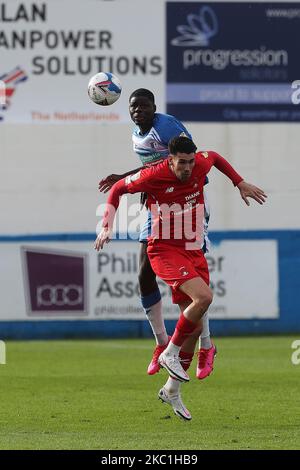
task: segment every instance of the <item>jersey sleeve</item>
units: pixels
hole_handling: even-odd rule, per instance
[[[217,153],[212,151],[210,151],[209,153],[208,151],[209,157],[213,163],[212,163],[215,167],[229,178],[236,187],[243,179],[235,170],[230,164],[227,160]]]
[[[126,192],[129,193],[133,194],[139,192],[148,192],[146,191],[150,189],[151,184],[150,183],[155,172],[155,167],[151,166],[153,167],[148,167],[137,172],[137,173],[127,176],[124,183],[126,188]]]

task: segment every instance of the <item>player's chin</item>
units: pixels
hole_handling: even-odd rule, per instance
[[[133,121],[137,126],[140,126],[145,124],[146,122],[146,120],[142,118],[134,118]]]

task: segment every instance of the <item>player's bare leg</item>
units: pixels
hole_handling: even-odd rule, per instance
[[[191,298],[192,302],[184,309],[183,313],[184,317],[198,326],[199,326],[200,321],[207,310],[212,301],[212,292],[210,288],[200,276],[188,280],[179,287],[179,289]]]
[[[189,377],[180,363],[179,354],[184,342],[199,326],[201,318],[207,310],[212,300],[212,293],[210,289],[201,277],[196,277],[187,281],[180,286],[179,289],[191,298],[191,302],[183,311],[177,323],[175,331],[165,351],[160,355],[159,360],[160,365],[166,369],[173,378],[176,378],[182,381],[189,381]]]

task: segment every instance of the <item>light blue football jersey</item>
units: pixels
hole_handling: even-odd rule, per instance
[[[183,124],[174,117],[170,115],[166,114],[155,113],[153,123],[153,127],[145,134],[141,134],[140,129],[136,127],[133,132],[132,137],[134,151],[139,157],[143,165],[151,163],[166,157],[169,155],[168,148],[169,140],[176,136],[183,135],[192,139],[192,137]]]

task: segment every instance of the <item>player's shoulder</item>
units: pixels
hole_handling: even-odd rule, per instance
[[[208,159],[210,157],[215,157],[216,155],[220,155],[217,152],[209,150],[200,150],[202,151],[198,151],[195,155],[196,160],[198,161],[202,161],[204,159]]]
[[[155,113],[153,122],[153,126],[156,131],[159,135],[162,141],[163,141],[167,144],[172,137],[180,135],[184,135],[191,138],[191,136],[183,124],[183,123],[173,116],[168,114]]]
[[[154,116],[154,124],[162,124],[175,122],[179,122],[175,117],[169,114],[163,113],[155,113]]]
[[[183,124],[178,119],[173,116],[168,114],[156,113],[155,112],[153,123],[153,127],[160,130],[164,130],[172,128],[176,128],[176,129],[180,128],[185,129]]]
[[[157,162],[150,164],[146,164],[143,169],[139,171],[140,175],[145,177],[154,176],[158,173],[165,170],[163,169],[167,168],[167,166],[166,161],[167,163],[168,159],[162,159],[160,162],[156,163]]]
[[[148,167],[149,168],[151,169],[151,174],[155,175],[159,173],[163,173],[163,172],[167,171],[168,167],[168,158],[164,158],[164,159],[160,161],[161,162],[155,164]]]
[[[169,162],[168,158],[164,159],[164,160],[157,164],[147,168],[146,172],[143,174],[146,176],[148,180],[152,180],[153,182],[160,183],[166,179],[169,175]]]

